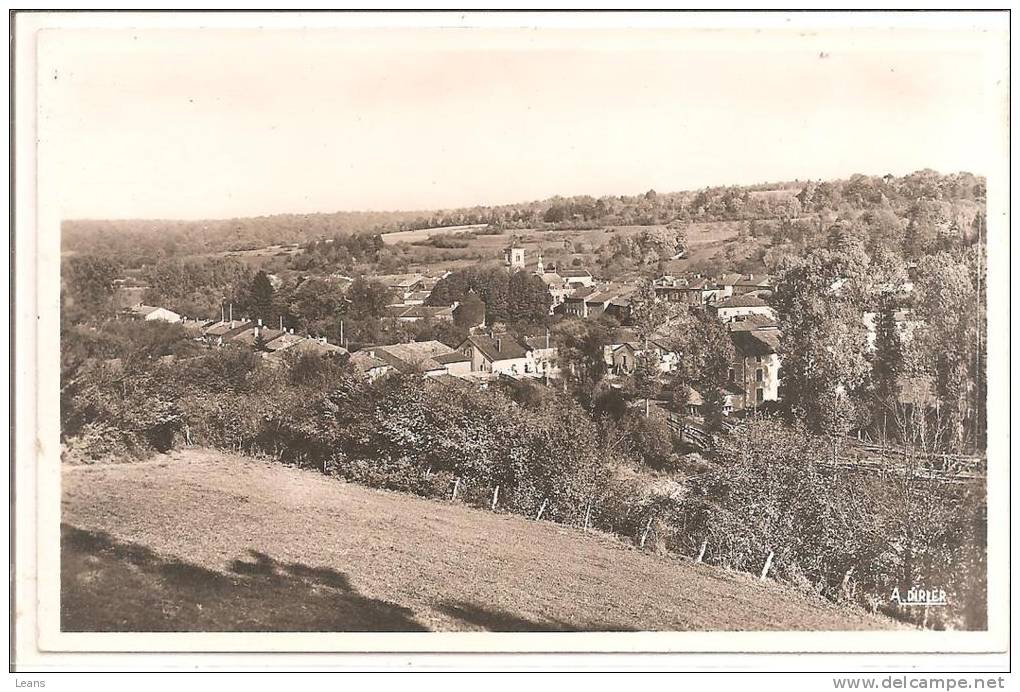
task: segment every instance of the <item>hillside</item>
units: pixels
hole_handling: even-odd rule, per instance
[[[902,217],[912,214],[918,200],[937,201],[947,214],[972,220],[976,210],[984,204],[985,179],[968,173],[941,174],[927,169],[899,177],[856,174],[845,180],[780,182],[658,193],[651,189],[640,195],[552,197],[544,200],[446,210],[310,213],[207,220],[133,219],[124,220],[68,219],[62,222],[62,248],[65,254],[94,253],[111,255],[128,267],[140,267],[166,257],[260,250],[272,246],[289,246],[342,235],[368,235],[404,232],[394,240],[421,238],[438,228],[490,225],[503,230],[590,230],[620,226],[652,226],[670,223],[757,221],[777,222],[812,215],[834,216],[880,208],[890,210]],[[412,231],[427,230],[423,236]]]
[[[567,527],[340,483],[319,474],[206,450],[187,450],[142,463],[63,467],[62,628],[71,631],[368,631],[478,630],[497,631],[648,630],[828,630],[893,628],[892,621],[851,614],[777,584],[756,582],[752,577],[636,550],[616,539]]]

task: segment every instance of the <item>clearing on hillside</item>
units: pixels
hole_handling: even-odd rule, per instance
[[[759,583],[752,577],[639,551],[615,538],[562,526],[338,482],[321,474],[208,450],[185,450],[144,463],[63,467],[61,624],[64,631],[401,631],[454,630],[520,631],[729,630],[834,630],[895,628],[893,621],[846,612],[773,583]]]

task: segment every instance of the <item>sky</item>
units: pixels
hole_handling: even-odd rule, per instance
[[[39,133],[56,181],[63,218],[208,218],[354,210],[415,210],[530,201],[560,194],[616,195],[696,189],[710,185],[846,177],[855,172],[900,175],[926,167],[988,175],[1005,111],[1003,88],[996,85],[991,37],[972,33],[900,31],[508,30],[462,28],[427,30],[52,30],[39,37]]]

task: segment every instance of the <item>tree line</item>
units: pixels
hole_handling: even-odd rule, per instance
[[[903,177],[855,175],[846,180],[791,182],[744,186],[716,186],[694,191],[658,193],[651,189],[640,195],[555,197],[535,202],[424,212],[346,212],[311,214],[289,214],[220,220],[183,221],[161,220],[65,220],[62,225],[62,248],[72,252],[96,252],[132,267],[152,264],[164,258],[284,245],[306,244],[339,236],[364,235],[447,226],[485,224],[500,228],[591,228],[620,225],[663,225],[674,222],[778,220],[787,222],[807,216],[877,208],[890,208],[902,217],[904,211],[919,202],[955,205],[984,202],[985,178],[968,173],[942,174],[926,169]]]

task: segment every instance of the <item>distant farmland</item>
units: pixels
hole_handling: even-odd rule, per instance
[[[413,243],[423,241],[433,236],[437,235],[467,231],[474,231],[485,228],[488,224],[474,224],[472,225],[448,226],[395,232],[382,234],[383,242],[387,244],[408,243]]]

